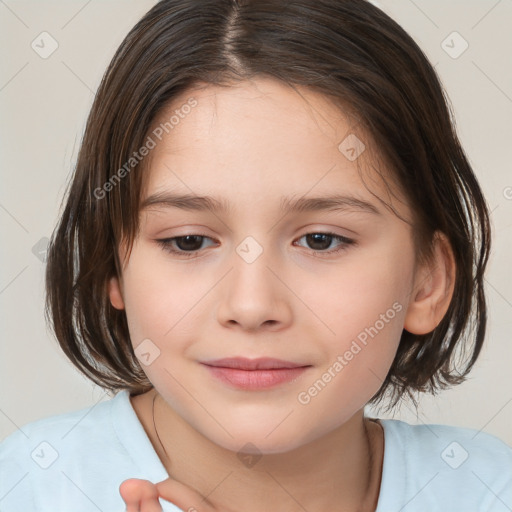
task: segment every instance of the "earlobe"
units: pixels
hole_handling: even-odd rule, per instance
[[[411,295],[407,312],[405,319],[404,328],[412,334],[426,334],[434,330],[441,321],[447,311],[453,295],[455,279],[455,262],[451,246],[446,236],[440,232],[436,232],[434,240],[434,248],[432,260],[417,270],[413,291]]]
[[[114,276],[110,278],[108,285],[108,292],[111,304],[115,308],[122,311],[125,307],[119,282],[118,278]]]

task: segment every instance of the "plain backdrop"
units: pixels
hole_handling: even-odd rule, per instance
[[[67,360],[45,326],[43,313],[44,295],[44,247],[56,223],[63,194],[75,161],[88,112],[101,77],[116,49],[129,30],[155,2],[146,0],[30,1],[2,0],[0,4],[0,48],[2,63],[0,70],[0,168],[2,184],[0,190],[1,261],[0,270],[1,349],[0,358],[0,439],[32,420],[89,406],[109,398],[105,392],[82,377]],[[512,344],[510,336],[512,324],[512,279],[510,266],[512,251],[512,176],[510,163],[512,104],[512,29],[512,2],[508,0],[380,0],[377,4],[408,31],[428,56],[440,76],[451,101],[460,138],[483,188],[492,212],[494,243],[486,281],[490,317],[487,340],[479,360],[466,382],[435,397],[421,395],[418,415],[407,403],[391,414],[379,413],[380,417],[393,417],[413,423],[437,423],[469,427],[495,434],[512,446]],[[46,51],[55,40],[58,48],[45,59],[32,48],[41,36],[46,38]]]

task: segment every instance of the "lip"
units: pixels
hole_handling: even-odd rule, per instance
[[[211,375],[215,377],[226,384],[239,389],[250,390],[256,390],[267,389],[295,380],[311,366],[293,362],[272,358],[263,358],[251,359],[236,357],[234,358],[226,358],[201,362],[209,371]]]
[[[201,363],[210,366],[246,370],[266,370],[303,367],[308,365],[267,357],[252,359],[241,357],[235,357],[233,358],[226,358],[214,360],[204,361]]]

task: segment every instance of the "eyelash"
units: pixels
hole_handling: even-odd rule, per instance
[[[163,239],[157,239],[156,242],[167,252],[182,258],[187,259],[198,257],[194,255],[200,250],[190,251],[177,250],[172,247],[172,243],[176,240],[184,238],[188,236],[200,237],[205,239],[210,237],[199,234],[189,234]],[[307,233],[301,236],[298,240],[312,234],[318,234],[332,237],[343,243],[338,249],[327,251],[323,251],[311,249],[315,257],[322,257],[321,254],[333,255],[341,252],[347,250],[350,245],[357,245],[355,241],[346,237],[329,232],[310,232],[312,233]]]

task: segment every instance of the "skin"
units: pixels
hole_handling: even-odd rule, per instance
[[[206,86],[185,92],[155,122],[155,127],[193,96],[199,104],[163,137],[148,157],[146,197],[156,192],[169,191],[221,197],[230,203],[229,212],[197,212],[157,206],[141,211],[141,227],[128,260],[122,246],[123,274],[110,280],[108,293],[113,307],[125,310],[134,349],[148,337],[161,353],[149,366],[142,366],[155,389],[130,400],[170,478],[160,484],[130,478],[119,487],[128,512],[160,511],[159,496],[186,510],[259,512],[279,508],[281,512],[337,510],[375,510],[379,494],[384,448],[382,426],[364,419],[364,406],[379,389],[394,358],[403,328],[420,335],[433,330],[445,314],[452,296],[455,271],[452,251],[444,235],[436,238],[432,261],[419,265],[413,244],[411,226],[392,213],[378,198],[388,201],[404,219],[412,219],[411,207],[388,171],[379,163],[379,169],[393,191],[392,195],[370,165],[376,153],[368,137],[324,97],[302,88],[299,93],[277,81],[261,78],[227,87]],[[247,391],[230,388],[213,377],[198,361],[235,356],[274,357],[311,366],[295,380],[265,391]],[[356,209],[283,214],[279,210],[281,197],[322,196],[336,192],[369,202],[379,210],[379,215]],[[307,405],[299,402],[297,397],[325,374],[364,329],[374,325],[395,303],[402,307]],[[195,234],[207,236],[190,259],[169,253],[155,240]],[[368,148],[354,161],[349,161],[337,146],[353,132]],[[235,250],[248,235],[255,239],[263,251],[255,261],[249,264]],[[357,242],[334,254],[343,244],[334,237],[316,246],[305,234],[331,232]],[[250,442],[262,456],[254,466],[246,467],[236,454]],[[155,395],[155,420],[162,446],[153,427],[152,406]]]

